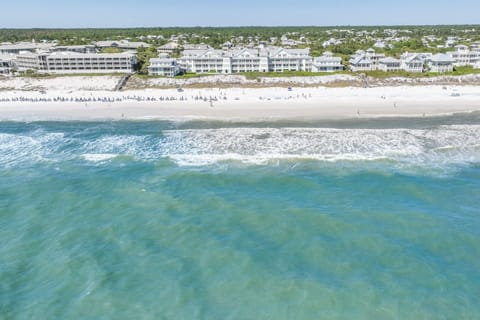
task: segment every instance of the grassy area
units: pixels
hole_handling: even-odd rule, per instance
[[[101,49],[100,53],[111,54],[117,53],[121,53],[125,51],[124,50],[117,48],[104,48],[102,49]]]
[[[420,73],[409,72],[400,70],[401,71],[394,71],[388,72],[376,70],[374,71],[361,72],[355,73],[350,71],[328,72],[308,72],[298,71],[276,72],[256,72],[236,73],[232,75],[240,75],[245,77],[250,80],[258,80],[261,78],[273,77],[271,78],[300,77],[310,77],[334,75],[342,74],[343,75],[351,75],[355,76],[363,73],[367,76],[373,78],[378,78],[380,79],[394,77],[417,78],[426,78],[446,75],[451,76],[456,76],[472,74],[480,74],[480,69],[475,69],[472,67],[456,67],[453,72],[445,73],[426,72]],[[186,79],[204,77],[215,75],[215,73],[202,74],[188,73],[187,74],[176,76],[175,79]],[[165,78],[161,76],[135,75],[143,79],[156,78]]]
[[[195,73],[185,73],[187,74],[179,75],[175,76],[174,79],[184,79],[197,78],[206,77],[210,76],[217,75],[216,73],[203,73],[199,74]],[[133,76],[142,79],[146,79],[165,78],[170,78],[168,77],[156,75],[140,74],[136,74]]]
[[[383,71],[368,71],[363,73],[372,78],[381,78],[379,79],[386,78],[396,77],[413,78],[425,78],[443,76],[457,76],[473,74],[480,74],[480,69],[475,69],[472,67],[455,67],[453,72],[442,73],[430,72],[416,73],[404,71],[400,70],[400,71],[387,72]]]
[[[340,74],[353,74],[347,71],[343,71],[331,73],[325,72],[315,72],[293,71],[287,71],[285,72],[254,72],[238,73],[238,75],[244,75],[247,79],[251,80],[255,80],[264,77],[309,77],[320,76]]]

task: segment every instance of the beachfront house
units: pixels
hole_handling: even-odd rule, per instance
[[[455,47],[456,51],[447,52],[448,55],[455,60],[454,65],[457,66],[471,66],[475,65],[479,60],[480,62],[480,51],[473,51],[469,50],[469,47],[464,45],[459,45]]]
[[[378,69],[379,65],[379,61],[385,58],[386,57],[385,54],[381,53],[376,53],[374,49],[372,48],[370,48],[365,51],[365,55],[369,58],[372,64],[372,69]]]
[[[154,58],[150,59],[150,65],[148,68],[148,74],[151,75],[161,76],[168,77],[174,77],[180,73],[180,67],[176,59],[169,58],[167,54],[163,54],[158,58]]]
[[[373,65],[369,57],[368,57],[364,54],[357,54],[350,59],[349,63],[351,71],[356,72],[369,71],[373,70]]]
[[[451,72],[453,71],[455,61],[452,57],[447,54],[436,54],[429,58],[427,62],[428,64],[429,70],[432,72],[436,72],[440,73]]]
[[[398,59],[397,59],[390,57],[385,57],[387,58],[380,59],[378,63],[378,69],[382,71],[389,72],[393,71],[397,71],[401,70],[401,61]]]
[[[344,68],[341,57],[335,57],[331,52],[327,51],[326,50],[321,57],[316,57],[313,59],[312,68],[312,72],[333,72],[342,71]]]
[[[135,54],[131,53],[97,54],[87,54],[68,52],[55,52],[53,53],[22,53],[16,56],[16,63],[19,71],[34,70],[40,73],[70,74],[75,73],[129,73],[133,72],[137,62]]]
[[[425,62],[426,62],[425,56],[421,54],[411,53],[406,53],[401,56],[401,69],[406,70],[404,71],[411,72],[420,73],[424,71]]]

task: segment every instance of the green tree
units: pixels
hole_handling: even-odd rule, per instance
[[[157,47],[150,46],[152,47],[144,48],[142,47],[138,49],[137,54],[137,69],[140,75],[141,74],[148,74],[148,67],[150,64],[150,59],[153,58],[158,57]]]

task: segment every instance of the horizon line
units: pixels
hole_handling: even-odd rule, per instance
[[[340,25],[235,25],[213,26],[202,25],[182,26],[126,26],[122,27],[118,26],[107,27],[109,26],[87,27],[14,27],[0,27],[0,30],[52,30],[97,29],[183,29],[202,28],[206,29],[235,28],[331,28],[348,27],[352,28],[365,27],[436,27],[436,26],[440,27],[455,26],[459,27],[464,26],[480,26],[480,23],[450,24],[393,24],[392,25],[382,24],[374,25],[376,24]]]

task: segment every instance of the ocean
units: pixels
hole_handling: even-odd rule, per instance
[[[0,319],[480,319],[480,114],[462,116],[305,122],[127,121],[67,122],[0,122]]]

